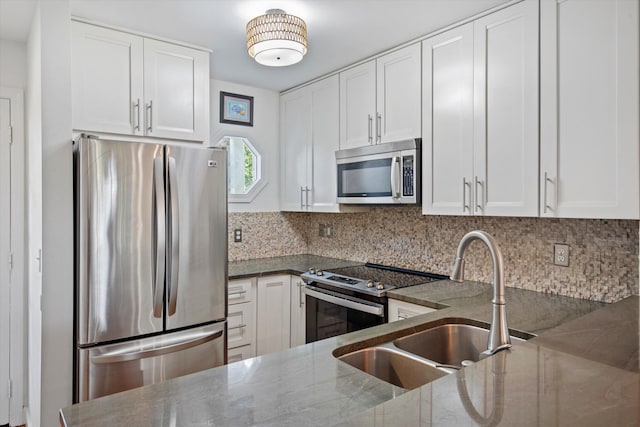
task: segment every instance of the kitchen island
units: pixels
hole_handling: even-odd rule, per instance
[[[440,281],[389,292],[391,297],[442,309],[434,312],[262,356],[71,406],[61,410],[61,424],[69,426],[134,425],[139,426],[237,426],[260,425],[284,426],[335,425],[472,425],[482,421],[513,425],[637,425],[639,413],[638,392],[639,378],[637,364],[628,362],[638,355],[638,297],[632,297],[598,311],[600,303],[509,288],[506,296],[509,327],[513,330],[534,333],[539,337],[411,391],[384,382],[336,359],[332,353],[338,347],[343,352],[382,342],[453,319],[465,318],[486,325],[491,316],[491,286],[480,283]],[[603,353],[627,355],[608,358],[589,350],[589,333],[603,341],[609,327],[615,329],[617,322],[607,322],[602,319],[627,319],[625,344],[609,346]],[[578,328],[580,333],[572,334],[570,328]],[[598,316],[598,321],[589,320],[591,316]],[[573,341],[560,338],[575,336]],[[592,357],[580,357],[581,352]]]

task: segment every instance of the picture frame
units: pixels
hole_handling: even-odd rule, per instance
[[[247,126],[253,126],[253,105],[254,97],[243,95],[220,91],[220,123],[224,123]]]

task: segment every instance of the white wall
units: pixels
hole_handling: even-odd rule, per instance
[[[224,81],[212,79],[210,83],[211,110],[211,143],[215,144],[225,136],[247,137],[261,154],[263,158],[263,173],[267,178],[267,184],[251,203],[229,203],[229,212],[266,212],[279,210],[279,172],[280,166],[279,143],[279,93],[273,91]],[[253,127],[220,123],[220,91],[245,95],[254,97]]]
[[[72,400],[73,332],[73,217],[71,119],[71,57],[69,0],[38,1],[28,45],[28,143],[29,227],[29,374],[28,422],[30,426],[59,426],[58,412],[60,408],[70,405]],[[42,248],[42,274],[38,274],[36,257],[40,237]]]
[[[5,40],[0,40],[0,86],[25,89],[27,85],[27,60],[26,45],[23,43]]]
[[[27,425],[36,427],[40,425],[41,390],[41,354],[42,320],[40,308],[41,286],[42,278],[36,258],[39,250],[42,246],[42,129],[41,68],[40,10],[36,7],[27,44],[27,78],[26,101],[26,159],[25,171],[26,175],[27,219],[27,271],[28,283],[27,310],[28,314],[27,341],[28,352],[27,369],[28,382],[27,387],[26,411]]]

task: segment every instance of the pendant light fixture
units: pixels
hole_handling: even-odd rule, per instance
[[[247,47],[249,55],[262,65],[278,67],[291,65],[300,61],[307,52],[307,31],[305,21],[296,16],[287,14],[283,9],[269,9],[262,15],[255,17],[247,23],[246,30]]]

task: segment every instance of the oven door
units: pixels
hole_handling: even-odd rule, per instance
[[[313,286],[307,285],[303,288],[306,296],[306,342],[308,343],[381,324],[386,323],[386,309],[385,305],[352,297]]]

